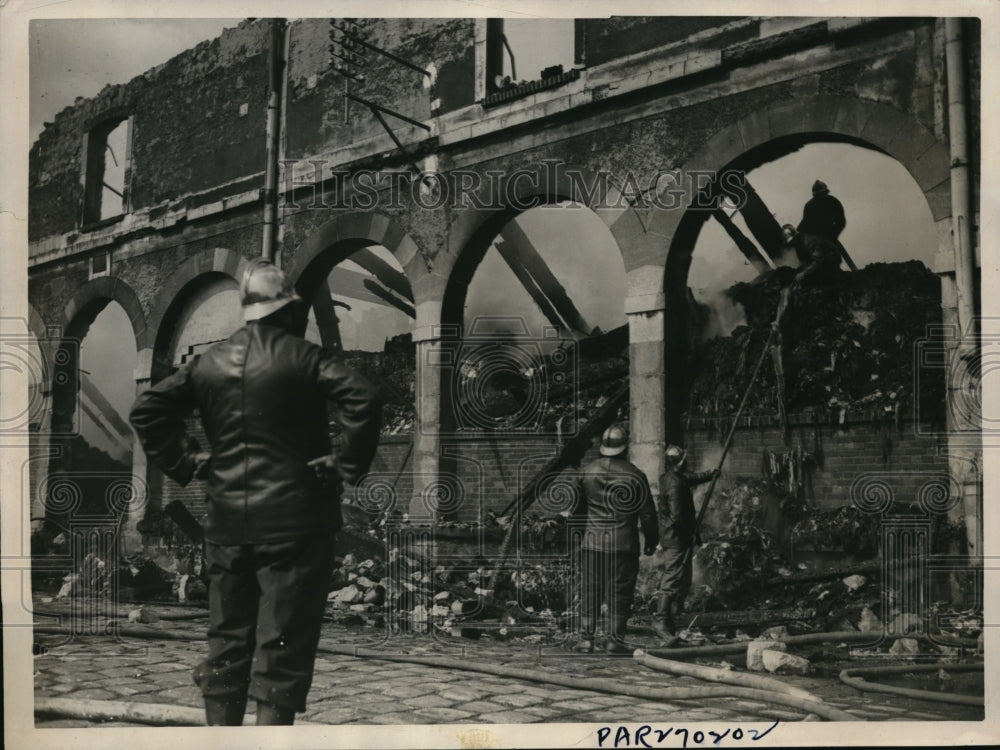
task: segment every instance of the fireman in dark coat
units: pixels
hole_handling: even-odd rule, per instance
[[[696,515],[691,488],[719,476],[719,470],[715,469],[701,473],[689,474],[684,470],[687,455],[683,449],[672,444],[666,450],[665,456],[666,470],[660,481],[661,504],[659,509],[661,530],[660,543],[662,551],[658,554],[663,565],[652,628],[668,647],[677,642],[675,632],[675,618],[680,612],[689,592],[692,578],[692,561],[694,546],[696,542]]]
[[[333,535],[341,526],[340,501],[341,480],[354,484],[368,470],[378,443],[381,409],[374,385],[341,362],[338,356],[291,333],[302,323],[304,310],[281,271],[271,263],[257,260],[247,270],[240,288],[245,326],[139,396],[129,417],[150,460],[181,486],[196,478],[207,480],[209,515],[205,531],[210,611],[207,658],[193,674],[203,694],[209,725],[242,725],[248,696],[257,700],[257,724],[292,724],[296,713],[305,709],[334,558]],[[186,433],[185,419],[196,409],[210,444],[204,454]],[[328,406],[343,429],[341,449],[333,456],[328,425]]]
[[[594,650],[594,634],[602,600],[608,604],[612,635],[604,647],[611,654],[632,653],[623,640],[632,605],[639,567],[640,549],[648,556],[655,551],[659,536],[655,505],[647,478],[640,469],[627,460],[628,435],[624,427],[615,424],[604,431],[600,448],[601,457],[585,466],[578,478],[576,515],[585,517],[581,554],[583,589],[581,599],[581,638],[575,649],[587,654]],[[639,529],[641,525],[644,541],[640,548]]]
[[[831,195],[827,185],[821,181],[817,180],[812,187],[812,198],[803,206],[803,217],[796,229],[799,233],[827,238],[836,243],[840,234],[846,226],[846,220],[843,205],[838,199]]]
[[[787,246],[795,250],[799,265],[799,269],[792,281],[792,287],[798,287],[807,281],[813,283],[823,281],[840,268],[842,257],[841,247],[837,241],[819,235],[807,234],[797,231],[790,223],[781,227]]]

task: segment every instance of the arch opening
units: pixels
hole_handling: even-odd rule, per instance
[[[32,498],[32,513],[44,515],[37,541],[41,549],[57,553],[81,525],[102,527],[103,542],[79,546],[98,556],[109,572],[117,554],[121,522],[145,500],[144,488],[133,477],[134,436],[126,418],[136,393],[135,373],[138,357],[134,326],[124,306],[115,297],[95,296],[83,304],[70,320],[54,356],[51,385],[52,416],[47,448],[49,461],[32,462],[31,473],[44,472],[30,480],[36,496]],[[83,583],[100,588],[107,581],[103,579]],[[38,580],[42,587],[51,582]]]
[[[759,424],[780,424],[788,445],[789,425],[854,419],[874,423],[904,419],[943,421],[944,387],[942,373],[915,370],[914,354],[941,321],[941,282],[932,270],[939,239],[927,194],[902,163],[869,143],[837,135],[808,133],[769,141],[726,164],[720,172],[742,173],[761,202],[745,211],[730,202],[721,204],[730,225],[711,211],[689,210],[679,223],[669,251],[665,281],[667,308],[665,335],[666,359],[673,364],[664,375],[668,442],[685,442],[693,429],[726,434],[745,394],[750,391],[742,416]],[[782,320],[778,347],[764,360],[756,383],[749,387],[751,373],[765,346],[782,290],[806,261],[780,238],[780,225],[790,224],[812,234],[803,212],[817,179],[842,203],[846,222],[838,238],[857,270],[842,256],[840,268],[803,279]],[[768,226],[779,231],[777,244],[767,232]]]
[[[297,281],[296,288],[309,307],[304,335],[306,339],[342,353],[346,363],[363,374],[379,387],[383,401],[383,437],[396,436],[409,438],[413,431],[415,419],[415,346],[413,341],[416,313],[414,295],[411,283],[399,261],[389,249],[373,240],[353,239],[335,243],[319,253],[305,268]]]
[[[592,409],[611,378],[627,379],[627,330],[624,309],[627,276],[618,243],[602,220],[591,210],[579,203],[552,197],[551,202],[520,212],[508,211],[495,215],[482,225],[457,260],[445,292],[442,320],[456,367],[442,372],[442,432],[507,432],[550,435],[573,433],[579,410]],[[616,350],[617,362],[599,376],[593,370],[595,353],[610,349]]]

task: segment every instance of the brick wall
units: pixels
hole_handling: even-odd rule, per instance
[[[583,25],[583,36],[585,47],[584,58],[587,66],[594,66],[611,60],[684,40],[691,35],[714,28],[718,28],[738,19],[734,17],[658,16],[615,16],[610,18],[581,20],[576,23]],[[738,38],[742,40],[757,31],[757,25],[753,24],[738,32]]]
[[[866,422],[854,422],[843,425],[803,424],[792,426],[788,445],[783,444],[780,427],[774,424],[738,428],[717,491],[723,489],[735,477],[760,477],[764,451],[782,452],[801,445],[806,452],[820,458],[807,483],[806,496],[820,509],[831,509],[851,503],[850,488],[857,477],[868,472],[892,473],[890,484],[899,502],[915,503],[918,489],[932,472],[947,473],[947,460],[937,453],[944,444],[943,436],[919,436],[912,423],[902,423],[899,429]],[[465,441],[447,446],[444,471],[458,478],[458,500],[447,508],[449,516],[464,521],[485,520],[487,511],[502,512],[526,483],[557,453],[556,442],[500,437],[492,441]],[[380,483],[395,484],[396,508],[407,513],[413,485],[413,457],[407,458],[410,435],[384,437],[370,471]],[[688,432],[689,463],[694,470],[714,467],[722,448],[719,431],[708,425],[700,425]],[[163,486],[163,503],[181,498],[196,517],[205,515],[204,484],[196,481],[182,489],[168,479]],[[541,507],[532,508],[533,512],[556,512],[560,501],[554,496]],[[201,427],[191,420],[190,433],[206,445]],[[595,448],[585,456],[584,462],[599,457]]]
[[[109,117],[134,117],[129,187],[132,210],[148,207],[194,192],[222,185],[210,201],[261,186],[264,160],[268,67],[268,20],[243,21],[238,28],[226,30],[219,38],[201,43],[124,84],[105,87],[96,97],[82,100],[58,113],[32,147],[29,159],[29,240],[73,231],[79,227],[83,197],[82,171],[85,136],[94,125]]]
[[[475,65],[473,54],[474,23],[472,19],[362,19],[371,43],[422,68],[434,68],[434,83],[426,90],[424,75],[376,53],[369,52],[364,72],[365,81],[351,83],[351,93],[420,121],[429,119],[431,102],[438,101],[441,113],[473,104]],[[351,103],[348,122],[344,122],[344,78],[330,65],[330,25],[327,19],[305,19],[292,24],[289,51],[287,117],[290,124],[287,133],[287,158],[301,158],[338,144],[357,143],[375,137],[384,137],[384,130],[365,106]],[[404,142],[425,137],[424,132],[392,119],[392,125]]]
[[[800,447],[815,459],[815,467],[807,471],[805,495],[818,509],[829,509],[851,504],[851,484],[861,475],[873,472],[892,474],[890,483],[897,500],[915,504],[917,490],[928,480],[927,473],[948,471],[948,460],[937,452],[947,444],[943,436],[927,435],[919,436],[914,424],[909,422],[886,426],[869,422],[854,422],[841,425],[804,423],[790,428],[788,445],[783,444],[780,426],[772,425],[738,428],[726,461],[721,487],[725,487],[725,477],[761,476],[764,451],[779,453]],[[724,437],[719,430],[703,428],[691,431],[687,445],[691,467],[705,470],[715,465],[720,454]],[[930,426],[922,425],[920,432],[930,433]]]

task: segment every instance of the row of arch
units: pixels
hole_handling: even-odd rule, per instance
[[[838,141],[860,145],[888,154],[904,165],[923,191],[935,222],[950,216],[950,202],[941,198],[950,194],[947,149],[913,117],[884,104],[844,97],[820,96],[755,111],[713,136],[686,164],[683,170],[748,169],[809,142]],[[461,321],[465,286],[498,230],[519,212],[513,208],[469,209],[458,214],[449,229],[448,245],[440,249],[432,263],[396,219],[372,212],[341,214],[321,226],[285,260],[285,268],[304,297],[311,298],[320,280],[336,265],[362,246],[382,245],[396,257],[410,281],[416,306],[418,330]],[[61,336],[81,338],[98,312],[112,300],[121,305],[131,322],[140,359],[138,375],[155,378],[163,373],[164,336],[190,288],[212,277],[227,276],[238,280],[247,261],[231,249],[219,248],[203,250],[179,264],[147,314],[134,290],[123,279],[113,276],[97,278],[80,287],[62,312]],[[694,212],[680,210],[654,211],[647,227],[631,207],[612,208],[590,205],[608,228],[619,249],[628,279],[629,298],[658,297],[682,290],[700,224]],[[564,170],[554,172],[541,164],[525,169],[533,178],[519,181],[513,188],[521,204],[539,204],[580,199]],[[31,325],[40,341],[46,339],[46,322],[31,308]],[[691,205],[696,196],[692,184],[682,184],[681,206]],[[596,177],[580,169],[585,181]]]

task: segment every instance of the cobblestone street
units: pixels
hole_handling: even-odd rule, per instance
[[[703,722],[800,721],[804,712],[771,704],[731,697],[665,702],[471,672],[321,652],[307,710],[297,722],[338,725],[477,723],[520,724],[547,722],[653,723],[668,721]],[[37,635],[34,678],[36,698],[69,698],[202,708],[201,698],[190,673],[205,652],[203,619],[159,623],[151,627],[173,634],[189,636],[191,641]],[[705,686],[700,680],[654,672],[635,663],[631,658],[612,658],[602,654],[577,655],[558,647],[544,648],[521,641],[438,640],[430,637],[405,635],[381,645],[390,654],[451,656],[478,664],[503,665],[572,677],[598,678],[612,688],[616,683],[652,688]],[[815,693],[828,703],[863,720],[980,720],[984,714],[981,708],[947,705],[872,693],[863,694],[828,676],[782,677],[789,684]],[[374,645],[371,632],[326,625],[320,645]],[[90,720],[37,714],[36,727],[91,727]]]

